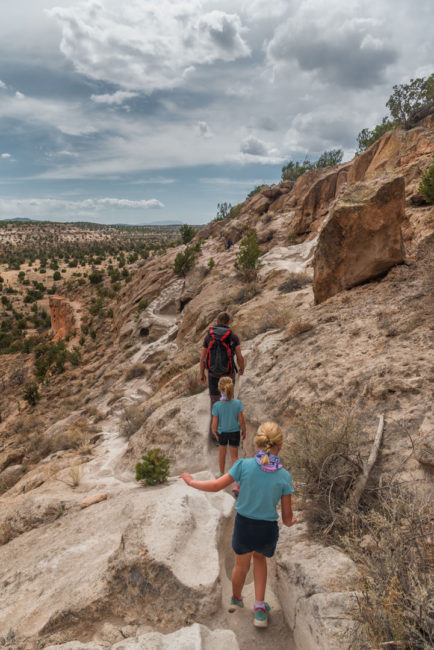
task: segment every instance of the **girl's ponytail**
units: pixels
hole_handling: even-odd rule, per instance
[[[273,422],[267,422],[259,426],[257,433],[254,440],[256,446],[265,452],[264,456],[261,460],[261,465],[269,464],[269,459],[268,452],[273,447],[282,445],[283,441],[283,436],[282,431],[278,424]]]
[[[231,401],[234,397],[234,385],[232,380],[229,376],[224,376],[219,379],[218,386],[219,391],[225,394],[228,401]]]

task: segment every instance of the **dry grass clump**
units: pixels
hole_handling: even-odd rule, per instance
[[[297,481],[306,510],[305,516],[311,531],[317,534],[329,533],[333,528],[344,529],[347,523],[347,516],[344,511],[351,487],[360,471],[361,464],[358,440],[359,425],[353,412],[348,409],[325,407],[312,407],[306,409],[296,418],[292,442],[289,450],[283,453],[282,457]]]
[[[120,432],[122,436],[128,439],[138,431],[145,421],[147,417],[147,411],[144,406],[135,404],[134,405],[125,406],[120,422]]]
[[[250,301],[251,300],[260,293],[260,288],[256,282],[250,282],[240,287],[232,298],[234,305],[240,305]]]
[[[434,531],[432,524],[432,512],[429,499],[423,498],[399,485],[392,484],[381,490],[374,508],[366,514],[362,514],[358,523],[358,534],[344,537],[345,549],[360,566],[362,577],[361,589],[356,617],[359,623],[358,635],[359,647],[379,648],[384,647],[414,649],[434,648],[434,601],[433,556]]]
[[[94,432],[89,429],[86,422],[82,420],[79,420],[63,431],[59,433],[47,441],[47,445],[50,449],[49,453],[53,453],[57,451],[72,449],[78,451],[81,455],[85,455],[91,452],[93,448],[92,441],[93,434]]]
[[[127,382],[133,379],[141,377],[145,375],[147,371],[147,367],[145,364],[141,363],[137,363],[128,368],[128,369],[125,374],[125,378]]]
[[[64,483],[70,487],[73,488],[77,487],[80,483],[82,476],[82,467],[80,463],[75,465],[71,465],[68,469],[66,473],[65,477],[59,477],[57,472],[53,472],[53,478],[58,481]]]
[[[280,329],[286,326],[290,320],[292,315],[292,311],[290,307],[280,306],[276,303],[269,303],[262,312],[259,309],[252,313],[246,314],[241,322],[234,324],[234,329],[243,339],[250,339],[269,330]]]
[[[198,394],[204,390],[208,386],[200,382],[200,372],[198,366],[194,366],[194,367],[186,372],[183,377],[183,382],[185,382],[185,393],[190,396]]]
[[[290,273],[285,281],[279,285],[278,290],[282,293],[288,293],[299,290],[312,283],[312,278],[306,273]]]
[[[120,390],[116,391],[115,390],[109,399],[108,398],[107,405],[110,406],[114,404],[122,398],[124,397],[124,391]]]
[[[298,320],[293,321],[289,327],[285,335],[284,340],[290,340],[300,335],[301,334],[314,329],[315,325],[308,321],[304,321],[300,319],[296,319]]]

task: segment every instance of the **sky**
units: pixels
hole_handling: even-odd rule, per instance
[[[433,46],[434,2],[427,0],[267,0],[16,0],[0,3],[0,219],[22,217],[63,221],[140,224],[173,221],[203,225],[216,216],[217,203],[239,204],[256,185],[280,182],[282,165],[290,160],[315,159],[323,150],[342,148],[348,161],[355,153],[357,135],[363,127],[373,128],[387,112],[385,105],[394,84],[404,83],[433,73]]]

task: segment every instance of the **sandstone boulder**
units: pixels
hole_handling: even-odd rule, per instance
[[[325,547],[308,539],[305,524],[298,524],[292,528],[282,528],[276,554],[278,583],[278,592],[286,620],[293,632],[297,647],[303,650],[346,650],[350,647],[350,636],[353,624],[351,611],[355,604],[355,590],[358,585],[358,572],[354,562],[341,551],[332,547]]]
[[[12,629],[16,637],[31,639],[39,635],[49,639],[51,634],[61,632],[65,641],[90,632],[97,622],[114,617],[124,618],[134,616],[141,623],[159,624],[171,629],[208,616],[218,607],[220,600],[217,534],[221,518],[229,515],[234,501],[227,493],[209,495],[193,491],[176,479],[172,483],[156,488],[131,488],[93,508],[73,511],[51,523],[25,533],[0,548],[0,576],[3,602],[0,614],[0,638]],[[204,553],[197,554],[197,548],[207,549]]]
[[[404,217],[404,179],[400,177],[391,178],[383,177],[352,186],[340,197],[323,229],[321,230],[314,258],[314,290],[316,303],[322,302],[340,291],[350,288],[384,274],[393,266],[404,261],[404,252],[401,233],[401,224]]]
[[[112,650],[219,650],[239,650],[239,646],[234,633],[229,630],[210,630],[203,625],[194,624],[167,635],[156,632],[151,632],[131,638],[125,639],[110,646]],[[107,650],[107,645],[92,642],[84,643],[74,641],[67,643],[49,646],[45,650]]]

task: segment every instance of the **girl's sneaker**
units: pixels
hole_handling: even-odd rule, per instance
[[[240,487],[238,483],[234,483],[232,490],[231,489],[233,497],[236,499],[238,498],[240,491]]]
[[[231,600],[228,609],[229,612],[234,612],[238,609],[240,608],[244,608],[244,605],[243,600],[239,600],[233,596],[232,595]]]
[[[217,479],[222,477],[223,475],[222,473],[218,472],[215,473],[215,478]]]
[[[270,611],[270,606],[265,601],[264,608],[254,608],[254,626],[263,628],[267,627],[268,623],[268,614]]]

